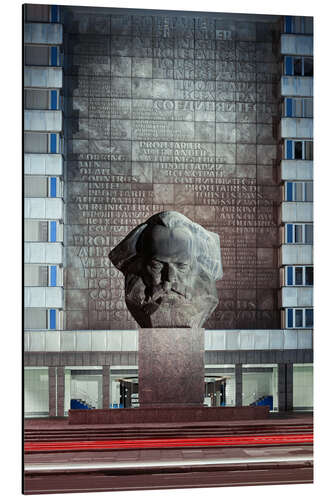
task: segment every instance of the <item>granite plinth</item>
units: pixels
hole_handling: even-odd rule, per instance
[[[100,410],[69,410],[69,424],[106,424],[147,423],[152,422],[156,423],[169,422],[190,422],[221,421],[263,419],[269,416],[269,406],[253,407],[178,407],[180,406],[158,407],[151,408],[136,408]]]
[[[159,406],[199,406],[203,404],[204,396],[204,329],[198,328],[158,328],[154,329],[139,329],[138,355],[139,399],[140,407]]]

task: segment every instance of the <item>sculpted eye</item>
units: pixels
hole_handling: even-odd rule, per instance
[[[189,270],[189,264],[185,264],[185,263],[183,264],[178,264],[178,270],[184,272]]]
[[[153,271],[160,271],[163,267],[164,266],[160,263],[156,261],[152,261],[149,266]]]

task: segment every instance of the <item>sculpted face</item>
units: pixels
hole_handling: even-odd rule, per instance
[[[191,234],[186,230],[174,229],[174,230],[161,226],[154,226],[151,231],[147,231],[144,235],[140,251],[142,258],[142,263],[141,268],[143,281],[146,286],[147,299],[151,298],[155,302],[159,304],[168,302],[173,303],[180,301],[186,296],[186,289],[190,284],[194,266],[193,255],[193,245]],[[189,289],[187,293],[189,296]]]
[[[134,318],[142,328],[193,327],[201,327],[218,303],[215,281],[222,276],[222,269],[218,237],[176,212],[161,212],[134,230],[109,254],[110,260],[125,274],[125,295],[126,305]]]
[[[201,326],[210,310],[216,308],[217,300],[215,283],[207,280],[194,259],[194,243],[191,233],[185,228],[178,228],[172,229],[156,225],[144,233],[138,246],[139,261],[135,270],[130,270],[126,277],[125,295],[128,308],[141,327],[168,327],[173,326],[184,327]]]

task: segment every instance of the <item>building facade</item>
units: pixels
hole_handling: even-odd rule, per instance
[[[25,200],[24,313],[25,416],[65,416],[70,408],[100,408],[137,406],[139,389],[137,382],[137,326],[125,307],[122,276],[110,263],[107,253],[133,228],[158,211],[177,210],[220,236],[224,276],[218,284],[220,303],[205,326],[206,405],[230,405],[269,404],[273,411],[312,410],[313,264],[312,256],[313,234],[313,36],[312,19],[304,17],[198,13],[36,5],[24,5],[24,196]]]

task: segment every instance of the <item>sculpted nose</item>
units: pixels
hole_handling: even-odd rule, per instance
[[[176,277],[175,267],[172,264],[168,263],[166,264],[165,265],[165,270],[164,268],[165,274],[165,281],[167,281],[171,282],[175,281]]]

